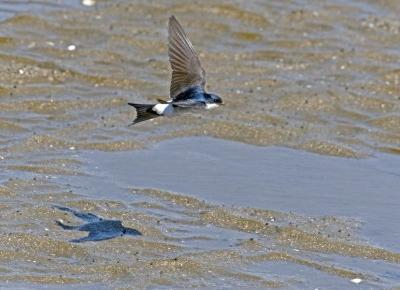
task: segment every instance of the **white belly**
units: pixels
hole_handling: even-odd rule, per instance
[[[206,105],[206,109],[213,109],[219,107],[219,105],[217,104],[211,104],[207,103]]]
[[[163,115],[165,116],[172,115],[174,111],[173,105],[171,104],[157,104],[151,109],[159,115]]]

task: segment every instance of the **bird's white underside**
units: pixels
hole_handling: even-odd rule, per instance
[[[161,104],[157,104],[151,109],[159,115],[168,116],[173,114],[174,113],[174,109],[172,104],[168,103],[167,104],[163,104],[159,103]],[[211,104],[207,103],[205,107],[206,110],[213,109],[219,107],[219,105],[217,104]]]
[[[206,109],[213,109],[219,107],[219,105],[214,103],[212,104],[207,103],[206,105]]]
[[[151,109],[154,111],[158,114],[167,116],[173,114],[174,110],[172,104],[157,104]]]

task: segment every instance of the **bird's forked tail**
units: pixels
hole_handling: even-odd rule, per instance
[[[161,116],[154,111],[153,110],[154,104],[145,104],[127,103],[132,106],[136,109],[137,115],[136,117],[130,125],[134,125],[140,122],[155,118]]]

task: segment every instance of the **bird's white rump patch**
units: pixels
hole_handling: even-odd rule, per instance
[[[157,105],[153,106],[152,110],[158,114],[159,115],[163,115],[167,116],[172,114],[174,111],[172,104],[155,104]]]
[[[214,103],[211,104],[207,103],[206,105],[206,109],[213,109],[219,107],[219,105]]]

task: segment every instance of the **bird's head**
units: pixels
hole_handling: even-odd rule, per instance
[[[223,101],[222,100],[218,95],[212,94],[207,94],[208,103],[220,105],[223,105]]]

